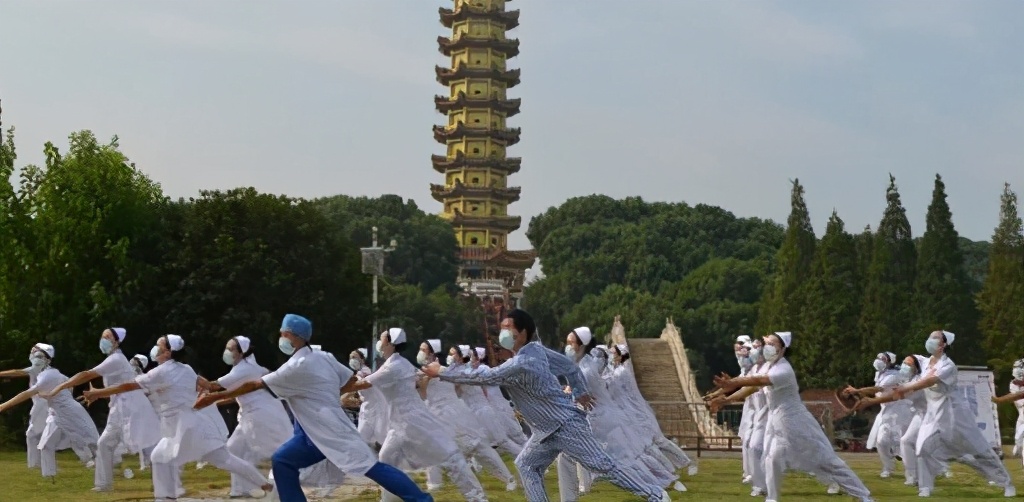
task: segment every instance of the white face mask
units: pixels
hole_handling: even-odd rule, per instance
[[[567,356],[572,359],[575,359],[576,355],[577,355],[576,350],[572,345],[566,345],[564,351],[566,356]]]
[[[454,365],[456,362],[456,357],[452,355],[448,355],[446,359],[446,363],[449,367],[450,366]]]
[[[925,344],[926,351],[931,355],[935,355],[938,351],[939,347],[939,340],[936,338],[929,338]]]
[[[427,355],[423,352],[422,351],[417,353],[417,355],[416,360],[418,365],[423,366],[427,364]]]
[[[750,358],[756,365],[756,363],[759,359],[761,355],[761,349],[755,347],[750,350]]]
[[[29,359],[30,363],[33,368],[41,368],[45,366],[47,362],[46,357],[39,354],[32,354]]]
[[[349,367],[355,371],[357,371],[362,368],[362,363],[360,359],[354,358],[350,358],[349,363]]]
[[[753,361],[749,356],[745,356],[739,359],[739,363],[742,368],[747,369],[751,368],[753,365]]]
[[[99,345],[100,351],[105,355],[109,355],[113,350],[113,342],[106,338],[101,338]]]
[[[499,344],[507,350],[513,350],[515,342],[514,336],[510,330],[506,329],[502,329],[499,335]]]
[[[235,362],[233,353],[229,350],[224,350],[222,357],[223,361],[225,364],[233,366]]]
[[[295,349],[291,342],[283,336],[279,338],[279,350],[283,353],[287,355],[292,355],[295,351]]]
[[[908,380],[914,376],[914,368],[904,363],[900,368],[900,375]]]
[[[772,345],[765,345],[762,350],[762,354],[765,360],[769,362],[773,362],[778,359],[780,354],[778,349]]]
[[[875,359],[877,360],[874,360],[873,365],[874,369],[878,372],[883,372],[886,368],[886,364],[883,360],[879,359]]]
[[[379,355],[383,353],[383,341],[379,339],[376,343],[375,347],[376,351]]]
[[[151,349],[150,356],[150,360],[155,361],[157,361],[157,358],[160,352],[160,348],[157,344]]]

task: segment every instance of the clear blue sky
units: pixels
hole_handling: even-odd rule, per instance
[[[509,122],[523,130],[522,141],[510,153],[524,158],[522,171],[512,180],[523,187],[523,199],[510,210],[528,218],[573,196],[595,193],[720,205],[742,216],[759,216],[784,221],[789,209],[789,178],[801,178],[818,233],[834,206],[854,232],[881,219],[888,171],[896,175],[916,236],[921,234],[935,172],[945,177],[957,230],[972,239],[988,239],[997,221],[998,197],[1006,180],[1024,194],[1024,1],[697,2],[678,0],[515,0],[508,7],[521,9],[521,56],[512,60],[524,82],[510,93],[523,99],[522,113]],[[427,185],[442,178],[431,169],[429,155],[444,152],[432,139],[430,127],[444,119],[433,110],[432,95],[445,92],[434,80],[434,64],[444,64],[434,39],[446,32],[437,19],[437,8],[450,2],[420,0],[362,1],[56,1],[0,0],[0,86],[5,126],[16,125],[21,163],[40,163],[45,140],[65,144],[68,132],[89,128],[103,138],[119,134],[123,150],[173,197],[195,195],[199,189],[245,186],[297,196],[399,194],[436,213],[441,206],[430,198]],[[514,248],[529,245],[520,231],[511,243]]]

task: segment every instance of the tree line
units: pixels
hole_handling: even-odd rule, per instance
[[[263,193],[251,188],[203,191],[196,197],[172,200],[121,152],[116,137],[104,144],[88,131],[71,134],[67,153],[45,144],[46,165],[17,167],[13,127],[0,143],[0,369],[24,368],[31,345],[41,341],[56,346],[54,365],[68,375],[96,365],[103,359],[97,344],[103,328],[122,325],[128,331],[125,354],[147,353],[158,337],[171,332],[185,337],[196,372],[215,378],[229,370],[219,359],[226,340],[235,335],[251,336],[259,362],[275,369],[286,357],[276,349],[280,319],[287,312],[302,313],[314,322],[315,342],[346,360],[349,350],[370,346],[373,317],[381,319],[381,326],[401,325],[415,338],[441,336],[449,340],[475,340],[481,337],[482,320],[478,306],[458,296],[455,284],[458,263],[456,242],[450,224],[395,195],[374,198],[338,196],[307,200]],[[377,312],[371,302],[371,276],[362,273],[360,247],[369,247],[374,225],[384,241],[397,240],[400,245],[387,256]],[[12,440],[24,427],[26,409],[0,417],[0,439]],[[24,388],[25,382],[11,382],[0,385],[1,394],[9,397]],[[102,416],[102,404],[91,411]]]

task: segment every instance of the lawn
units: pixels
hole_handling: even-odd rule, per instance
[[[0,468],[4,474],[4,488],[0,499],[24,502],[81,501],[133,501],[152,500],[149,472],[137,472],[134,479],[115,478],[115,492],[92,493],[92,471],[81,466],[72,454],[59,454],[59,474],[54,482],[43,480],[36,470],[26,469],[24,451],[14,452],[0,452]],[[689,489],[688,493],[672,493],[673,500],[758,500],[749,497],[749,487],[739,483],[740,461],[733,455],[703,457],[700,461],[700,472],[695,476],[682,479]],[[854,454],[845,457],[872,491],[878,501],[903,501],[920,500],[916,495],[916,489],[904,486],[902,476],[883,480],[878,477],[878,458],[873,454]],[[953,479],[939,478],[932,501],[947,501],[1002,497],[1002,490],[990,486],[963,466],[955,465]],[[229,485],[229,475],[211,466],[198,471],[190,464],[185,471],[184,480],[189,492],[185,497],[226,497]],[[825,495],[825,488],[809,477],[798,474],[788,474],[783,491],[784,501],[828,501],[851,500],[847,497]],[[622,502],[638,500],[603,481],[594,486],[594,492],[581,498],[583,502]],[[523,492],[505,493],[503,484],[485,475],[481,477],[491,502],[524,501]],[[1005,462],[1024,496],[1024,478],[1020,459],[1009,459]],[[461,501],[459,494],[449,486],[434,494],[437,501]],[[558,500],[553,467],[547,484],[553,500]],[[345,500],[372,502],[379,500],[379,495],[368,493]],[[123,466],[137,468],[137,462],[128,461]]]

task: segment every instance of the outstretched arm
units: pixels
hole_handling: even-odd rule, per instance
[[[12,408],[30,399],[38,393],[37,390],[30,388],[18,394],[6,402],[0,404],[0,413]]]
[[[1012,402],[1020,399],[1024,399],[1024,391],[1021,392],[1011,393],[998,397],[992,396],[992,402],[999,404]]]
[[[843,395],[853,395],[868,396],[882,392],[884,388],[875,386],[859,388],[856,388],[848,385],[843,391]]]
[[[748,397],[757,392],[762,387],[756,386],[750,386],[748,387],[743,387],[737,391],[727,396],[719,396],[713,399],[709,402],[709,406],[714,414],[723,406],[727,404],[743,402]]]
[[[142,388],[138,383],[131,381],[115,386],[96,389],[91,387],[85,391],[79,399],[87,406],[99,399],[108,398],[114,395],[141,389]]]
[[[732,378],[720,376],[715,378],[714,383],[724,391],[729,392],[733,391],[742,387],[761,387],[771,385],[771,379],[766,375],[753,375],[749,376]]]
[[[232,390],[228,390],[205,394],[198,397],[193,408],[198,410],[206,407],[219,401],[227,399],[234,399],[240,396],[266,388],[263,380],[253,380],[242,384]]]
[[[24,370],[14,369],[12,370],[0,371],[0,378],[25,378],[29,376],[29,373]]]
[[[358,379],[354,374],[345,385],[341,387],[340,391],[342,394],[346,393],[355,392],[373,387],[371,383],[367,381]]]

